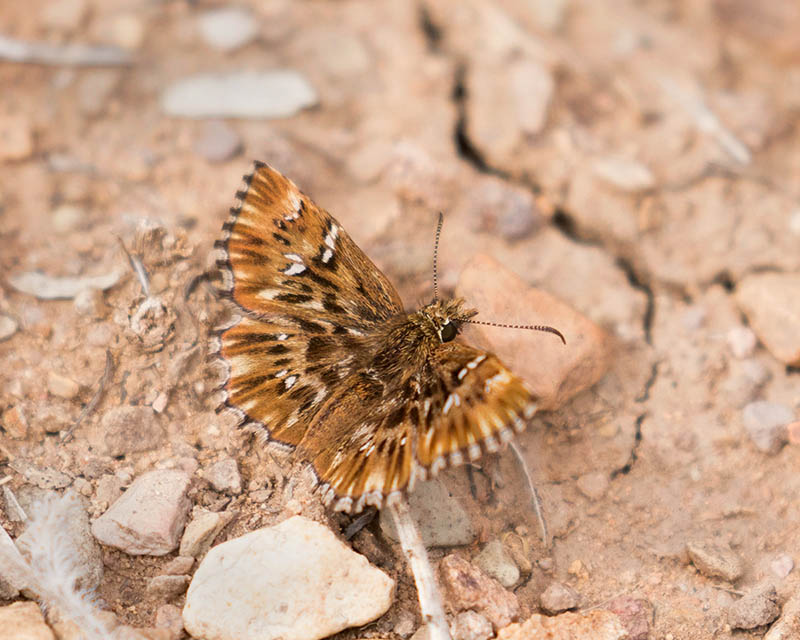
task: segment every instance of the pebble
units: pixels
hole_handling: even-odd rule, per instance
[[[789,555],[784,553],[779,555],[770,562],[770,569],[775,576],[781,579],[787,578],[794,568],[794,559]]]
[[[114,457],[121,456],[143,451],[151,450],[162,444],[164,440],[164,430],[152,408],[148,406],[140,406],[125,405],[112,408],[105,413],[96,428],[90,431],[89,439],[103,454]]]
[[[77,382],[70,378],[51,371],[48,373],[47,382],[48,391],[53,395],[66,399],[74,399],[80,391],[80,386]]]
[[[22,116],[0,115],[0,162],[11,161],[18,161],[26,159],[32,155],[34,150],[34,143],[32,127],[28,119]]]
[[[768,632],[764,635],[763,640],[796,640],[800,631],[800,595],[795,594],[787,601],[783,607],[781,616],[770,628]]]
[[[177,575],[188,574],[195,562],[195,558],[193,557],[178,555],[163,567],[162,572],[165,575]]]
[[[787,425],[794,420],[794,412],[788,407],[782,404],[765,401],[756,401],[746,405],[742,412],[742,418],[745,429],[751,440],[761,452],[772,454],[778,453],[787,441]]]
[[[65,488],[71,485],[73,480],[72,476],[66,473],[57,470],[51,467],[39,467],[21,458],[15,458],[8,464],[13,470],[22,475],[27,482],[41,489],[48,490]]]
[[[132,13],[119,13],[110,22],[108,30],[108,36],[111,41],[123,49],[130,51],[134,51],[140,48],[144,40],[145,32],[145,24],[139,17]]]
[[[408,501],[412,517],[417,524],[423,543],[427,547],[468,545],[475,539],[476,533],[469,516],[456,497],[452,495],[439,479],[435,479],[417,483],[414,490],[409,496]],[[387,509],[379,512],[382,533],[394,541],[398,540],[394,523]]]
[[[291,638],[314,640],[326,637],[347,628],[366,624],[384,614],[392,604],[395,583],[388,575],[369,564],[365,557],[354,552],[326,527],[301,516],[295,516],[275,526],[257,530],[214,547],[205,557],[195,573],[187,594],[183,615],[184,625],[190,636],[223,640],[273,640]]]
[[[771,379],[771,373],[764,364],[753,358],[742,360],[736,360],[730,363],[728,374],[720,386],[720,390],[726,395],[729,403],[736,408],[742,408],[754,399],[762,388]]]
[[[756,334],[749,327],[734,327],[727,332],[726,339],[729,347],[735,358],[742,359],[751,357],[754,353],[757,342]]]
[[[629,635],[629,640],[648,640],[650,636],[650,628],[654,621],[654,607],[649,600],[628,595],[623,595],[609,601],[604,607],[618,616]]]
[[[260,119],[289,117],[306,108],[314,106],[318,103],[317,93],[304,76],[290,69],[277,69],[268,71],[238,71],[214,74],[200,74],[182,79],[166,89],[161,98],[161,108],[169,116],[196,118],[247,118]]]
[[[179,640],[183,635],[183,622],[180,608],[171,604],[163,604],[156,609],[155,622],[155,627],[159,629],[165,629],[169,631],[170,635],[169,640]]]
[[[416,615],[410,611],[406,610],[402,610],[397,616],[396,620],[392,629],[392,632],[404,638],[411,636],[414,632],[417,626],[416,619]]]
[[[506,323],[547,324],[555,327],[563,333],[567,342],[566,347],[556,335],[534,332],[503,331],[478,325],[466,325],[463,333],[466,340],[478,347],[482,347],[498,355],[505,365],[525,380],[539,399],[539,409],[555,409],[579,392],[590,387],[602,377],[610,364],[611,346],[610,337],[603,329],[565,303],[545,291],[531,287],[521,278],[488,255],[478,253],[463,269],[456,290],[457,296],[466,298],[473,307],[481,310],[482,318],[503,318]]]
[[[609,487],[609,478],[607,473],[600,471],[595,471],[579,476],[576,483],[579,490],[588,498],[592,500],[599,500],[605,495]]]
[[[2,640],[55,640],[54,634],[45,622],[41,609],[37,603],[28,601],[21,601],[0,608],[0,627],[3,631]]]
[[[123,489],[125,482],[117,475],[106,474],[100,477],[97,483],[95,494],[96,501],[103,503],[107,506],[111,504],[119,498],[123,493]]]
[[[746,277],[737,285],[735,296],[737,304],[746,316],[751,327],[760,340],[777,359],[790,366],[800,366],[800,273],[758,273]]]
[[[146,593],[153,601],[162,602],[166,602],[174,599],[182,595],[186,590],[190,582],[191,577],[187,575],[160,575],[152,578],[149,582],[146,588]]]
[[[181,540],[179,552],[181,556],[200,557],[206,553],[219,533],[233,518],[233,514],[229,512],[216,512],[200,510],[187,525]]]
[[[84,70],[77,86],[77,93],[78,105],[82,113],[88,116],[96,116],[104,112],[113,93],[116,89],[121,79],[121,75],[119,71],[111,69]]]
[[[23,439],[27,436],[29,425],[27,418],[22,408],[18,404],[4,411],[0,419],[2,427],[8,436],[14,439]]]
[[[86,217],[86,210],[79,206],[72,204],[63,204],[56,208],[51,215],[51,229],[56,232],[62,234],[66,234],[75,230]]]
[[[176,549],[186,522],[191,503],[186,494],[190,484],[190,476],[182,471],[172,470],[157,470],[146,473],[135,480],[128,490],[101,516],[92,524],[92,533],[102,544],[117,548],[131,555],[164,555]]]
[[[236,130],[224,121],[214,120],[202,124],[199,137],[194,141],[194,150],[200,155],[210,162],[217,163],[226,161],[234,157],[242,151],[242,141]]]
[[[252,42],[257,34],[257,24],[251,12],[243,7],[226,7],[217,9],[208,10],[199,16],[198,21],[199,30],[202,38],[206,44],[219,51],[228,52],[238,49]]]
[[[59,562],[68,564],[70,569],[65,569],[63,563],[59,570],[75,577],[76,588],[92,592],[101,582],[104,569],[101,549],[91,534],[88,513],[78,495],[71,490],[62,496],[55,492],[50,492],[27,508],[29,517],[39,525],[32,530],[27,528],[17,539],[17,544],[23,553],[27,552],[32,559],[47,557],[57,557]],[[43,544],[52,545],[52,556],[51,549],[42,549]]]
[[[577,591],[565,584],[555,581],[550,583],[540,595],[540,605],[543,611],[550,614],[557,614],[577,607],[580,601],[580,597]]]
[[[88,4],[88,0],[52,0],[46,4],[41,13],[41,22],[46,28],[65,33],[70,33],[78,29],[87,17],[89,8]]]
[[[652,189],[655,185],[655,179],[649,168],[638,162],[630,159],[614,156],[609,156],[595,161],[592,166],[594,174],[609,185],[625,192],[636,193]]]
[[[439,571],[442,585],[449,596],[447,600],[454,611],[474,610],[489,619],[495,629],[501,629],[520,617],[520,608],[516,595],[504,589],[500,583],[487,575],[475,565],[455,554],[451,554],[440,560]]]
[[[537,206],[532,194],[527,190],[515,186],[495,177],[486,177],[479,180],[465,196],[468,215],[474,219],[478,230],[495,231],[508,240],[513,241],[521,239],[532,234],[544,224],[544,216]]]
[[[514,586],[520,579],[520,570],[505,549],[502,542],[497,539],[486,544],[482,551],[473,559],[473,563],[505,587],[510,588]]]
[[[735,602],[728,608],[728,622],[733,629],[751,629],[768,624],[777,618],[781,612],[778,596],[775,587],[770,585],[765,587],[757,587]]]
[[[13,319],[8,316],[0,315],[0,341],[6,340],[15,334],[18,328],[17,323]]]
[[[9,277],[10,284],[17,290],[44,300],[72,299],[80,292],[88,288],[94,288],[102,290],[106,290],[116,285],[121,276],[121,272],[113,272],[105,275],[97,276],[69,277],[54,277],[38,272],[22,272]]]
[[[452,636],[452,640],[487,640],[493,637],[494,634],[491,622],[485,616],[470,610],[459,613],[454,617],[450,626],[450,631]]]
[[[583,614],[567,612],[553,617],[535,614],[522,623],[511,625],[501,630],[497,635],[497,640],[529,640],[541,638],[551,640],[629,640],[629,636],[620,619],[613,612],[602,610],[593,610]]]
[[[215,463],[205,470],[202,475],[212,486],[217,492],[237,495],[241,494],[242,489],[242,484],[241,477],[236,460],[230,458],[226,458]]]
[[[733,583],[742,576],[744,570],[741,558],[731,550],[722,548],[712,543],[693,541],[687,543],[686,547],[689,557],[699,572],[707,577],[718,577]]]

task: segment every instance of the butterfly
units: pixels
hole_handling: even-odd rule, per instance
[[[380,508],[447,466],[475,460],[486,452],[495,452],[525,426],[538,407],[533,393],[493,355],[457,341],[461,326],[477,314],[460,299],[440,300],[436,287],[433,301],[408,314],[396,290],[385,276],[356,245],[338,221],[298,189],[295,184],[267,164],[256,162],[239,192],[216,246],[219,294],[231,302],[236,314],[212,337],[212,350],[223,364],[220,408],[234,413],[239,424],[293,450],[316,474],[324,503],[339,511],[358,513],[367,505]]]

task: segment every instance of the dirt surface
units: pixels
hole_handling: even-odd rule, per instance
[[[513,534],[529,545],[530,572],[515,590],[525,616],[538,611],[539,593],[554,578],[576,589],[585,608],[625,593],[650,600],[655,610],[652,638],[761,638],[767,627],[732,632],[726,611],[740,594],[772,581],[782,602],[799,592],[798,571],[776,572],[773,560],[785,554],[800,563],[800,445],[792,444],[763,453],[746,434],[742,408],[756,399],[781,403],[800,416],[800,372],[749,339],[747,320],[736,302],[737,283],[756,272],[800,272],[800,10],[789,0],[642,1],[353,2],[250,2],[257,34],[240,48],[225,52],[204,41],[197,22],[209,3],[113,0],[77,2],[78,16],[55,13],[50,2],[3,3],[0,33],[31,42],[115,44],[131,54],[130,64],[100,68],[0,63],[0,311],[17,329],[0,343],[0,477],[20,492],[25,464],[63,472],[99,516],[107,506],[97,491],[100,477],[170,466],[198,473],[191,497],[196,505],[237,513],[218,541],[279,521],[300,503],[304,513],[340,528],[347,518],[330,515],[286,478],[292,464],[273,457],[213,413],[212,378],[205,365],[207,332],[224,310],[198,276],[211,266],[207,257],[251,158],[277,166],[340,220],[367,254],[388,274],[409,306],[431,295],[431,234],[438,210],[447,214],[439,252],[442,287],[452,292],[465,263],[484,252],[605,327],[615,338],[614,356],[605,378],[565,406],[538,417],[520,440],[536,469],[555,541],[551,551],[541,549],[519,474],[509,455],[499,459],[502,488],[488,465],[472,475],[448,470],[447,483],[473,517],[480,541],[464,551],[473,556],[484,542]],[[160,97],[169,85],[192,73],[291,68],[304,76],[317,93],[317,105],[281,119],[227,119],[228,151],[208,121],[166,115]],[[125,623],[151,627],[158,604],[145,596],[147,581],[171,558],[142,558],[107,550],[100,595]],[[102,416],[121,403],[156,407],[158,445],[113,456],[103,452]],[[396,607],[366,630],[343,632],[347,639],[384,633],[416,607],[413,583],[374,523],[354,540],[354,547],[400,579]],[[11,286],[12,275],[38,270],[52,276],[120,276],[103,294],[42,301]],[[734,584],[699,574],[685,552],[690,541],[712,542],[736,552],[745,572]],[[198,474],[223,456],[239,459],[246,491],[233,498],[212,491]],[[145,295],[121,245],[141,261],[162,307],[142,309]],[[21,526],[0,509],[0,523],[15,535]],[[547,322],[546,318],[497,318],[501,321]]]

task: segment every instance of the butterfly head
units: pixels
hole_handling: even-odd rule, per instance
[[[429,335],[435,335],[441,343],[452,341],[460,331],[462,324],[477,314],[477,310],[463,308],[464,300],[459,298],[448,300],[436,300],[423,307],[419,311],[424,328]]]

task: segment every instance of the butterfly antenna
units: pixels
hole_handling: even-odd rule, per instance
[[[566,340],[562,333],[557,329],[553,327],[545,325],[513,325],[473,320],[469,319],[464,321],[466,323],[477,324],[504,328],[521,329],[540,331],[554,334],[558,336],[566,346]]]
[[[438,250],[440,235],[443,223],[443,216],[442,212],[439,212],[437,227],[435,237],[433,260],[433,278],[434,300],[435,301],[439,300],[438,289]]]

